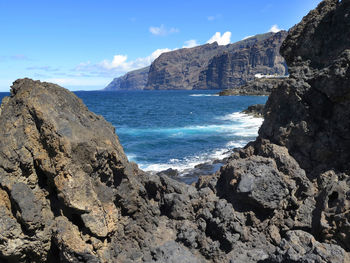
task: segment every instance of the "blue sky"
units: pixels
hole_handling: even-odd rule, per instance
[[[188,47],[216,40],[223,44],[239,41],[245,37],[266,32],[272,29],[288,29],[300,21],[309,11],[317,6],[320,0],[295,0],[291,1],[273,0],[215,0],[157,1],[77,0],[22,0],[0,0],[0,91],[8,91],[11,84],[15,79],[26,77],[54,82],[72,90],[90,90],[103,88],[114,78],[139,67],[146,66],[162,52],[184,47]]]

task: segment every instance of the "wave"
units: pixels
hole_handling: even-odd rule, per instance
[[[192,94],[188,96],[195,97],[205,97],[216,96],[220,96],[217,94]]]
[[[157,134],[164,135],[170,137],[180,137],[211,133],[225,133],[229,135],[234,135],[238,136],[247,137],[256,136],[258,130],[262,123],[262,120],[253,120],[249,122],[242,121],[238,121],[234,124],[212,125],[203,125],[182,127],[168,128],[159,128],[155,129],[151,128],[144,129],[132,128],[122,128],[118,129],[118,134],[125,133],[132,136],[136,136]]]
[[[154,172],[158,172],[166,170],[170,168],[178,170],[180,173],[193,168],[197,165],[210,162],[211,163],[216,160],[221,160],[227,157],[229,157],[233,148],[240,148],[245,146],[250,140],[239,140],[237,141],[232,141],[226,144],[225,148],[218,149],[214,149],[213,151],[206,153],[201,153],[197,155],[187,157],[181,160],[179,159],[170,159],[169,162],[165,163],[145,164],[139,163],[140,168],[146,171]],[[219,166],[215,167],[219,169]]]
[[[219,120],[223,121],[223,124],[205,125],[201,125],[175,128],[147,129],[129,129],[128,132],[139,135],[147,133],[155,133],[164,134],[170,137],[182,137],[188,135],[193,135],[195,136],[201,133],[209,133],[218,134],[222,133],[232,138],[223,148],[213,150],[209,152],[203,152],[196,155],[190,156],[180,159],[172,159],[165,163],[139,163],[140,168],[147,171],[159,172],[171,168],[183,172],[189,169],[193,169],[196,165],[217,160],[223,159],[229,156],[233,148],[239,148],[243,147],[256,136],[264,118],[256,118],[240,112],[236,112],[216,118]],[[134,155],[130,158],[134,161],[138,157]]]
[[[223,159],[229,156],[230,154],[229,148],[225,149],[216,149],[209,153],[203,153],[198,155],[187,157],[181,160],[179,159],[174,159],[168,160],[170,161],[166,163],[146,164],[139,164],[140,168],[146,171],[150,171],[157,172],[165,170],[170,168],[178,170],[180,173],[190,169],[192,169],[197,165],[204,163],[211,162],[215,161],[213,160]]]

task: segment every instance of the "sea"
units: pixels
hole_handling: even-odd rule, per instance
[[[199,164],[227,157],[233,148],[242,147],[256,138],[263,119],[252,117],[240,112],[252,104],[265,103],[267,96],[218,96],[216,91],[172,91],[120,91],[116,92],[100,91],[79,91],[74,93],[81,98],[91,111],[102,116],[116,127],[116,132],[129,160],[137,163],[143,170],[156,172],[172,168],[181,172],[192,168]],[[0,99],[10,94],[8,93],[0,93]]]

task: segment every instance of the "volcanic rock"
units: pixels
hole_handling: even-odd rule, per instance
[[[280,83],[284,81],[284,78],[259,78],[251,81],[241,86],[223,90],[219,92],[219,96],[234,96],[238,95],[247,96],[266,96],[270,95],[273,90],[273,89],[277,88]]]
[[[263,104],[253,104],[255,105],[248,106],[248,108],[247,109],[242,111],[242,113],[243,113],[254,116],[255,117],[263,117],[264,113],[264,109],[265,105]]]
[[[202,70],[199,76],[199,82],[196,84],[195,89],[231,89],[245,84],[249,81],[253,80],[256,74],[284,76],[287,72],[287,68],[284,60],[279,53],[280,47],[287,34],[284,30],[279,32],[271,35],[267,38],[256,41],[255,43],[242,45],[237,49],[226,51],[213,57],[209,62],[207,67]]]
[[[224,166],[215,175],[201,176],[194,187],[163,176],[147,174],[127,160],[113,127],[101,117],[90,112],[74,94],[54,84],[24,79],[14,81],[10,97],[3,100],[0,117],[0,261],[6,262],[263,262],[350,262],[350,212],[349,146],[350,122],[349,70],[350,0],[325,0],[290,31],[281,49],[290,69],[290,77],[274,89],[266,104],[265,119],[257,139],[231,155]]]

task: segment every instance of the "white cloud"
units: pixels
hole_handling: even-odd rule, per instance
[[[276,24],[274,25],[270,28],[269,32],[277,33],[277,32],[281,31],[281,29],[277,27],[279,26]]]
[[[101,66],[106,69],[109,70],[109,69],[120,68],[126,67],[127,63],[126,64],[127,58],[127,56],[125,55],[115,55],[112,61],[104,60],[101,62],[100,63]]]
[[[179,32],[179,29],[175,28],[169,28],[171,29],[166,28],[163,24],[158,27],[151,26],[149,29],[150,32],[154,35],[161,36],[165,36],[170,34]]]
[[[216,42],[220,45],[226,45],[230,43],[231,33],[232,32],[226,31],[222,36],[220,32],[216,32],[207,42],[208,43],[212,43]]]
[[[198,41],[192,39],[192,40],[185,41],[183,47],[184,48],[191,48],[199,45],[200,44],[196,42]]]
[[[94,76],[114,77],[125,73],[133,70],[148,66],[157,58],[162,54],[166,52],[172,51],[172,49],[165,48],[163,49],[158,49],[151,53],[149,56],[145,57],[138,58],[134,60],[128,61],[127,55],[115,55],[112,60],[106,59],[100,62],[95,64],[90,62],[81,63],[74,69],[76,73],[77,72],[87,74]]]

